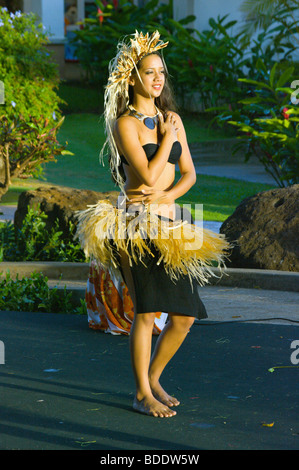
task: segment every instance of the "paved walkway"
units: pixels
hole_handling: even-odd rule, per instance
[[[247,323],[224,324],[220,323],[194,325],[185,342],[163,374],[162,383],[169,392],[181,400],[176,417],[169,419],[157,419],[138,414],[132,410],[134,383],[130,365],[128,337],[111,335],[88,329],[85,317],[76,315],[11,312],[1,312],[1,340],[5,346],[5,364],[0,365],[0,449],[69,450],[95,450],[110,452],[121,450],[123,455],[130,451],[154,452],[187,451],[196,454],[201,450],[255,450],[299,449],[298,396],[298,367],[291,362],[292,342],[299,339],[297,326],[282,325]],[[240,312],[232,306],[229,315]],[[132,454],[142,459],[142,454]],[[208,303],[215,304],[215,298]]]
[[[236,142],[234,139],[230,140],[228,138],[227,142],[205,142],[201,144],[191,146],[191,151],[194,163],[197,173],[207,175],[223,177],[237,179],[245,181],[262,183],[275,185],[274,179],[265,171],[264,167],[254,155],[245,163],[244,157],[243,153],[239,152],[232,156],[232,145]]]
[[[1,202],[0,205],[0,222],[7,221],[13,221],[14,219],[14,214],[17,208],[17,206],[15,205],[1,205]]]
[[[202,162],[195,165],[198,174],[216,176],[237,179],[246,181],[251,182],[255,182],[268,184],[275,185],[273,178],[265,172],[264,168],[258,164],[234,163],[226,164],[224,161],[223,164],[216,163],[215,166],[211,160],[207,161],[203,160]]]

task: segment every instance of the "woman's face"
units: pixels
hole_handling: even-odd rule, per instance
[[[165,69],[162,61],[160,57],[156,54],[152,54],[142,59],[139,66],[139,72],[142,82],[141,84],[137,74],[132,77],[134,89],[134,91],[143,95],[147,97],[149,93],[153,98],[159,97],[163,89],[165,82]]]

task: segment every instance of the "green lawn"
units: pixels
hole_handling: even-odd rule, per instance
[[[191,203],[203,204],[203,214],[204,220],[210,220],[222,222],[230,215],[231,215],[242,200],[261,191],[267,190],[273,187],[273,186],[258,183],[251,183],[234,179],[203,175],[198,175],[196,184],[190,189],[188,193],[179,200],[180,203],[193,204]]]
[[[48,181],[59,185],[72,187],[80,189],[87,189],[99,191],[106,191],[115,189],[113,183],[108,173],[108,167],[103,167],[99,161],[99,156],[101,148],[104,142],[103,125],[102,119],[99,115],[93,114],[74,114],[66,116],[65,121],[59,133],[58,138],[61,143],[68,142],[68,150],[74,153],[73,157],[68,155],[59,157],[56,162],[51,162],[45,165],[45,171],[44,175]]]
[[[107,191],[117,189],[111,179],[107,162],[104,168],[99,161],[99,153],[104,141],[103,124],[102,119],[99,114],[83,113],[67,114],[65,120],[58,137],[61,143],[68,142],[68,149],[75,154],[71,156],[60,156],[56,163],[52,162],[45,165],[45,181],[29,180],[14,180],[9,192],[2,199],[1,204],[11,204],[16,203],[20,192],[44,184],[51,184],[98,191]],[[184,203],[203,203],[205,220],[211,220],[224,221],[234,210],[241,200],[260,191],[275,187],[263,184],[257,184],[231,179],[200,175],[195,186],[182,198],[177,202]],[[219,130],[209,130],[206,122],[198,119],[195,115],[183,116],[189,143],[223,138],[223,132]]]

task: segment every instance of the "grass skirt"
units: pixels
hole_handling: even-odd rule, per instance
[[[210,277],[214,275],[210,268],[215,264],[219,267],[224,266],[225,251],[229,246],[224,237],[209,230],[198,227],[194,224],[180,218],[174,221],[158,216],[150,210],[151,206],[145,207],[137,212],[131,213],[126,209],[120,209],[105,201],[100,201],[95,205],[89,206],[87,210],[77,212],[78,222],[76,235],[87,258],[96,260],[103,270],[119,269],[119,252],[125,253],[128,257],[131,265],[135,263],[143,263],[145,258],[149,256],[154,258],[157,265],[163,264],[164,269],[172,281],[176,281],[182,276],[188,276],[191,283],[193,279],[200,285],[207,283]]]

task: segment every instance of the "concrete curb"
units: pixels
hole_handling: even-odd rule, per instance
[[[30,276],[31,273],[36,272],[41,272],[51,280],[80,281],[86,281],[88,276],[89,268],[88,263],[56,262],[44,262],[40,261],[36,262],[2,262],[0,265],[0,273],[10,272],[11,277],[14,279],[18,275],[19,278]]]
[[[292,272],[269,270],[230,268],[224,269],[222,277],[218,268],[211,268],[216,276],[211,278],[210,285],[250,288],[257,288],[269,290],[274,290],[299,292],[299,272]],[[34,272],[40,272],[47,276],[51,285],[54,283],[60,286],[73,286],[75,290],[85,285],[88,277],[89,267],[89,263],[55,262],[2,262],[0,266],[0,274],[5,275],[9,270],[11,278],[15,279],[17,275],[20,278],[28,276]]]

